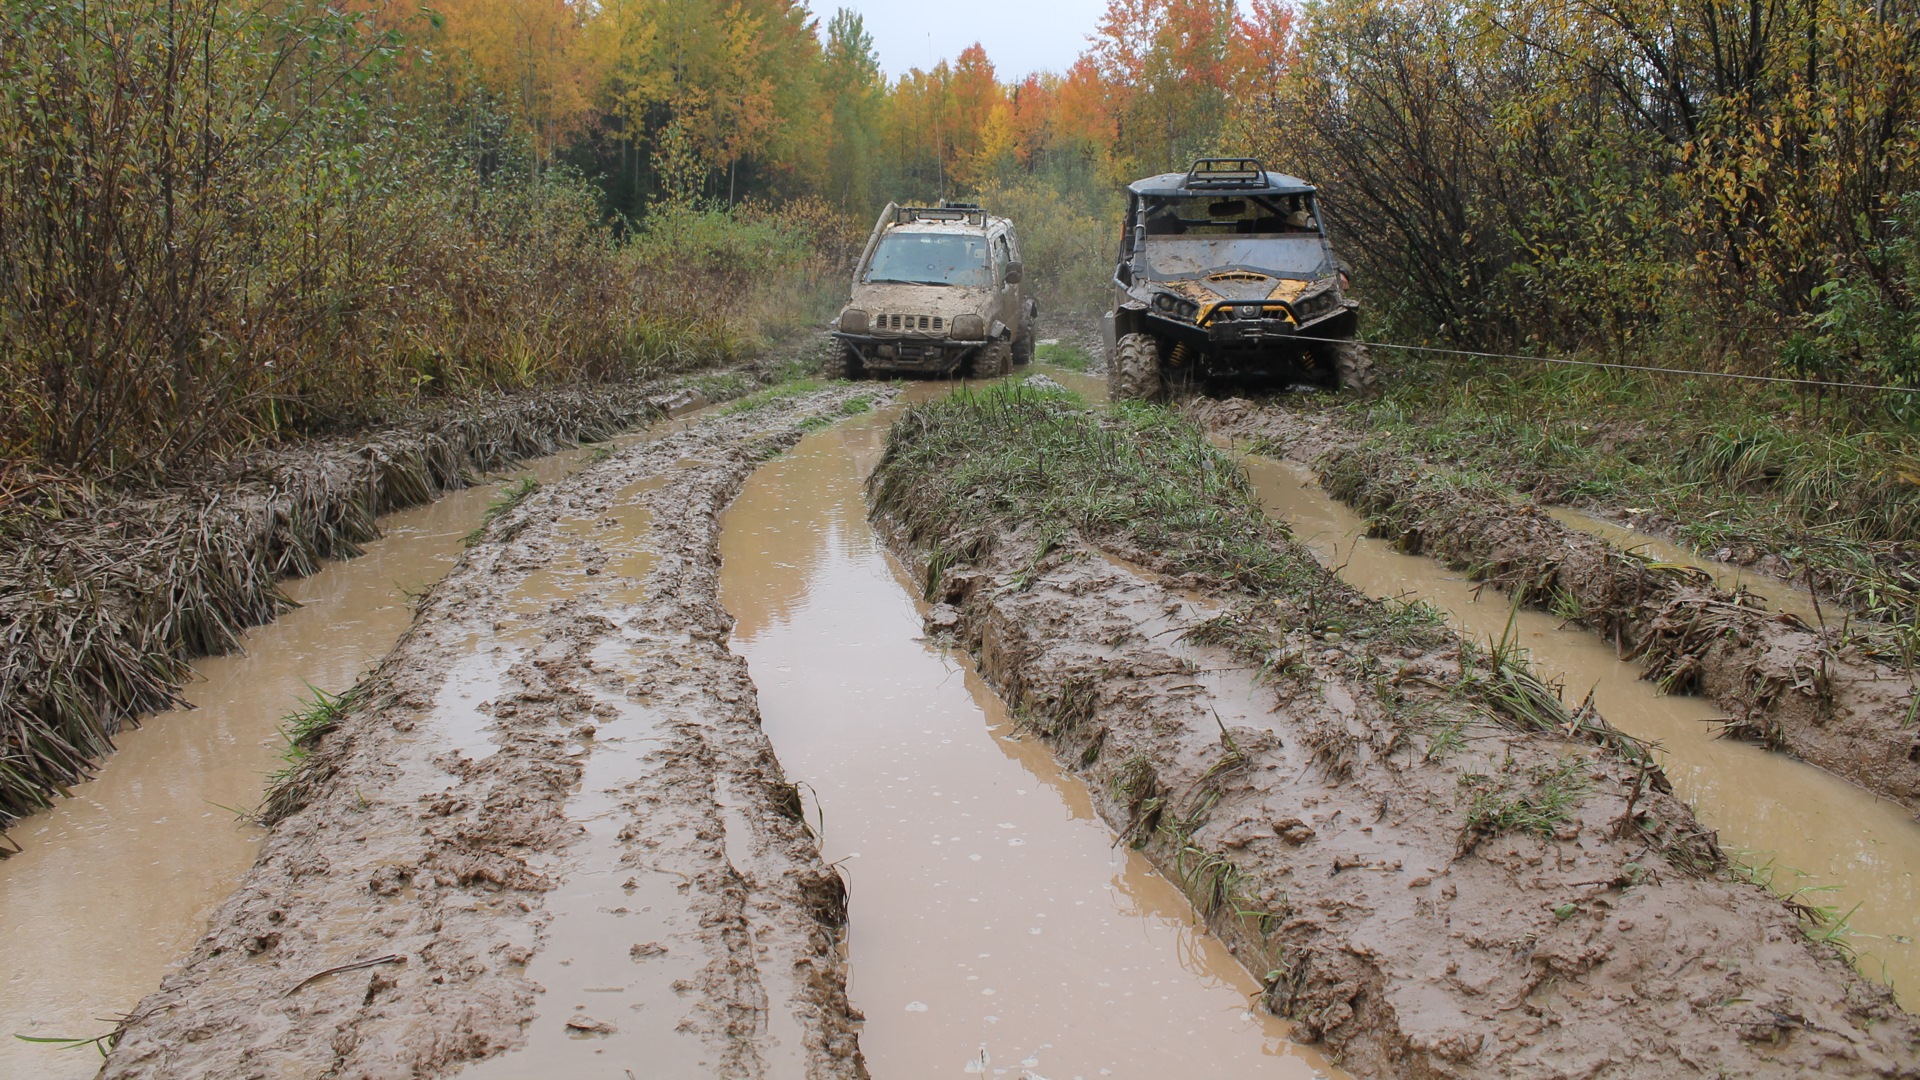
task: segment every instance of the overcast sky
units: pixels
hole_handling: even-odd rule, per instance
[[[1107,0],[977,0],[940,4],[919,0],[812,0],[811,7],[823,25],[842,6],[859,12],[872,35],[884,70],[893,79],[915,66],[926,68],[943,59],[951,60],[976,40],[984,46],[1002,82],[1040,70],[1065,71],[1086,47],[1086,39],[1107,7]]]

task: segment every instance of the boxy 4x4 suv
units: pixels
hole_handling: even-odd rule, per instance
[[[1202,159],[1189,172],[1154,176],[1129,185],[1127,213],[1115,277],[1116,302],[1105,323],[1111,395],[1117,399],[1158,397],[1170,383],[1199,383],[1231,379],[1314,383],[1360,390],[1371,385],[1371,366],[1364,346],[1354,341],[1358,305],[1344,295],[1345,275],[1318,220],[1315,187],[1294,177],[1268,171],[1251,159]]]
[[[879,219],[855,270],[851,301],[841,313],[833,335],[839,344],[826,372],[830,377],[858,378],[872,372],[1001,376],[1032,358],[1037,305],[1024,294],[1018,244],[1012,223],[969,203],[944,202],[938,207],[902,207],[890,203]]]

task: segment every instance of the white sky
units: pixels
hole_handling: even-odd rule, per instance
[[[1086,47],[1087,37],[1108,5],[1104,0],[838,0],[811,0],[810,6],[824,26],[836,10],[844,6],[862,14],[888,78],[895,78],[916,66],[925,69],[943,59],[950,61],[977,39],[985,48],[1001,81],[1012,81],[1039,70],[1064,72]]]

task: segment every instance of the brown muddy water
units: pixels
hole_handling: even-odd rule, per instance
[[[1044,742],[1023,737],[963,652],[925,641],[913,582],[868,528],[862,484],[881,452],[890,415],[882,413],[812,435],[755,474],[724,520],[722,600],[737,621],[732,646],[749,661],[767,731],[790,778],[809,784],[808,806],[823,826],[825,855],[843,868],[851,883],[850,951],[853,1001],[867,1016],[861,1044],[876,1076],[1142,1077],[1343,1076],[1315,1052],[1288,1042],[1286,1023],[1252,1006],[1259,984],[1202,928],[1182,894],[1095,818],[1084,784],[1059,770]],[[1097,394],[1097,381],[1043,368],[1060,383]],[[936,384],[912,388],[914,398],[945,391]]]
[[[301,607],[244,635],[244,653],[200,660],[184,696],[194,707],[156,715],[116,739],[119,748],[94,778],[54,809],[19,822],[10,833],[26,850],[0,864],[0,924],[7,932],[0,1003],[0,1077],[80,1078],[94,1076],[100,1061],[92,1047],[66,1049],[20,1041],[13,1036],[90,1038],[103,1033],[158,984],[171,965],[188,953],[210,917],[255,858],[262,833],[235,812],[259,804],[267,776],[282,765],[281,719],[315,688],[343,692],[389,651],[413,618],[408,596],[438,581],[458,559],[464,535],[478,524],[505,481],[456,491],[432,504],[381,518],[383,536],[355,560],[328,563],[316,574],[284,584]],[[584,464],[592,450],[575,450],[528,462],[506,479],[556,480]],[[658,425],[615,441],[622,446],[667,429]]]
[[[1325,494],[1305,466],[1249,455],[1243,461],[1267,512],[1283,520],[1348,582],[1374,596],[1425,600],[1476,639],[1500,638],[1513,617],[1516,634],[1542,672],[1564,681],[1567,698],[1575,703],[1590,691],[1601,714],[1622,731],[1660,744],[1663,768],[1682,797],[1736,859],[1770,874],[1774,889],[1849,917],[1846,943],[1856,950],[1863,974],[1890,983],[1912,1010],[1920,980],[1920,952],[1913,943],[1920,930],[1920,829],[1901,808],[1805,763],[1755,746],[1714,737],[1719,711],[1704,698],[1662,695],[1600,637],[1540,611],[1511,612],[1504,595],[1466,580],[1429,558],[1398,553],[1385,541],[1367,538],[1360,517]],[[1635,533],[1625,538],[1667,561],[1702,562],[1667,544]],[[1770,601],[1783,585],[1743,581],[1768,587]],[[1709,564],[1712,573],[1733,569]]]

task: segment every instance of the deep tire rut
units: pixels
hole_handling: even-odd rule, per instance
[[[134,1014],[103,1076],[438,1077],[526,1044],[590,1034],[616,1059],[730,1076],[864,1077],[839,943],[847,902],[838,874],[824,864],[763,733],[745,663],[726,648],[730,621],[717,600],[719,515],[757,464],[798,439],[804,419],[833,415],[853,396],[886,396],[887,390],[836,388],[704,420],[654,442],[610,457],[525,500],[436,588],[394,653],[359,687],[355,706],[291,780],[292,806],[197,950]],[[545,950],[564,948],[578,918],[625,919],[632,939],[597,940],[595,950],[616,950],[646,1008],[587,1016],[536,983]],[[592,873],[624,875],[631,905],[579,915],[565,908],[573,878]],[[480,684],[489,698],[476,709],[449,706],[459,691]]]

